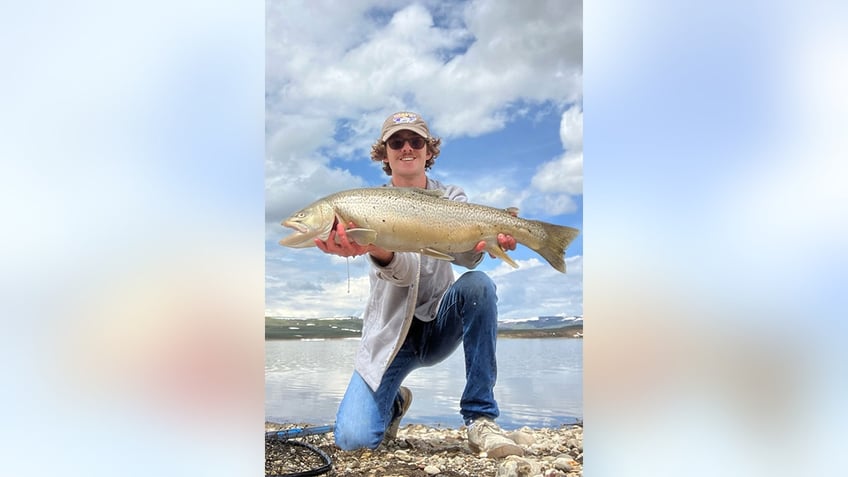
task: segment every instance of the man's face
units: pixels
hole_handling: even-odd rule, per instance
[[[384,161],[388,163],[392,170],[392,174],[401,177],[412,177],[424,174],[426,161],[433,157],[426,145],[426,140],[419,135],[411,131],[405,130],[401,130],[391,136],[386,142],[386,153],[387,157]]]

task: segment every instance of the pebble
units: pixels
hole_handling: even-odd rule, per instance
[[[576,463],[573,459],[560,457],[555,460],[553,464],[556,469],[562,470],[567,472],[571,471]]]
[[[508,433],[508,437],[520,446],[524,447],[528,447],[535,443],[535,440],[531,432],[520,430],[512,432]]]

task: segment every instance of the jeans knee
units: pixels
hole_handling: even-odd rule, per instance
[[[461,288],[468,293],[483,297],[496,297],[496,285],[489,275],[481,271],[470,271],[463,274],[457,281],[457,286]]]
[[[349,429],[348,426],[340,426],[338,424],[334,430],[334,436],[335,444],[341,449],[345,451],[355,450],[364,448],[373,449],[377,448],[382,441],[382,435],[377,435],[373,432],[369,432],[361,426],[356,426],[352,429]]]

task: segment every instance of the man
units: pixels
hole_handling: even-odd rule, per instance
[[[476,452],[486,452],[488,456],[523,455],[523,450],[505,435],[493,420],[500,414],[493,393],[496,377],[497,297],[494,283],[484,272],[468,271],[455,282],[451,263],[412,252],[391,252],[373,245],[365,246],[349,241],[345,230],[357,224],[338,224],[325,241],[315,240],[317,246],[326,253],[349,257],[367,254],[370,265],[371,294],[363,315],[362,340],[355,359],[355,370],[336,415],[335,442],[341,449],[376,448],[385,439],[395,438],[402,417],[408,410],[412,400],[412,392],[400,384],[416,368],[433,365],[447,358],[462,342],[466,366],[466,384],[460,403],[460,412],[468,428],[469,447]],[[442,190],[449,200],[468,201],[461,187],[443,184],[426,176],[439,153],[440,138],[431,137],[427,123],[415,112],[398,112],[388,117],[383,125],[380,137],[372,147],[371,160],[382,162],[384,171],[391,177],[388,187],[413,187]],[[454,255],[455,264],[471,269],[481,262],[486,243],[482,241],[471,251]],[[512,236],[500,234],[497,239],[503,250],[515,250],[516,242]]]

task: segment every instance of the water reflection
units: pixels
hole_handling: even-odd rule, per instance
[[[582,339],[502,339],[498,341],[498,383],[494,391],[502,412],[498,423],[505,428],[552,426],[571,423],[582,418]],[[326,424],[334,421],[335,413],[353,371],[354,354],[359,344],[356,340],[296,341],[266,341],[265,411],[267,420],[278,422],[300,422],[314,424]],[[460,347],[451,357],[435,366],[414,371],[403,384],[413,390],[414,402],[403,422],[455,427],[462,424],[459,412],[459,401],[465,382],[463,353]]]

